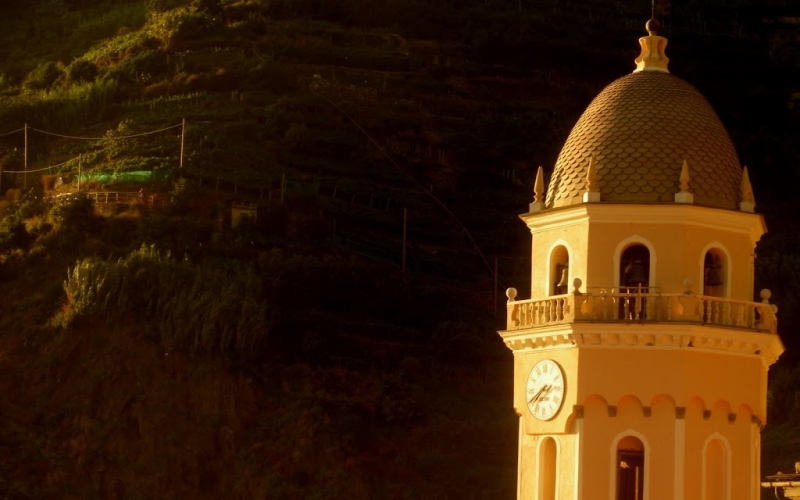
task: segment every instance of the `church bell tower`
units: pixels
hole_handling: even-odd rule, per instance
[[[668,73],[665,38],[658,35],[657,21],[650,20],[633,73],[611,83],[591,103],[572,130],[558,158],[546,192],[540,167],[528,213],[520,216],[532,233],[531,299],[519,300],[515,289],[508,289],[507,328],[499,333],[514,356],[514,407],[519,417],[518,499],[530,500],[710,500],[759,498],[760,432],[766,420],[767,370],[784,350],[776,329],[776,307],[770,304],[768,289],[753,300],[755,246],[766,230],[763,218],[754,212],[755,203],[746,168],[742,168],[727,132],[706,99],[690,84]]]

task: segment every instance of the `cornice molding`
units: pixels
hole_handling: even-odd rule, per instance
[[[594,203],[570,206],[523,214],[519,216],[529,228],[532,234],[561,227],[587,223],[610,224],[631,223],[652,225],[681,224],[732,231],[749,235],[752,242],[756,243],[767,230],[762,214],[721,209],[685,204],[614,204]]]
[[[514,330],[499,331],[504,342],[514,355],[573,348],[582,349],[650,349],[661,350],[694,349],[698,351],[750,357],[760,357],[766,366],[773,364],[784,350],[778,335],[769,333],[743,331],[739,329],[690,324],[586,323],[570,323],[564,324]]]

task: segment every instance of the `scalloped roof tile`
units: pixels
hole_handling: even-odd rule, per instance
[[[625,76],[611,83],[592,102],[575,125],[560,153],[547,192],[546,205],[553,208],[582,202],[581,196],[585,189],[585,176],[590,156],[595,155],[599,189],[603,202],[672,202],[674,193],[679,192],[679,180],[683,159],[688,160],[691,177],[689,188],[697,204],[734,210],[738,209],[741,168],[730,138],[718,117],[705,98],[692,85],[666,72],[642,71]],[[641,178],[648,182],[634,182]]]

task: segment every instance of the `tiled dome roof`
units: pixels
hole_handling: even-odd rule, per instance
[[[556,207],[579,203],[586,188],[586,176],[590,157],[594,155],[597,172],[597,187],[603,202],[673,202],[675,193],[680,191],[680,174],[684,159],[688,161],[690,176],[689,190],[694,196],[694,204],[737,210],[739,201],[739,187],[743,172],[730,138],[716,114],[704,97],[690,84],[666,72],[656,71],[639,71],[614,81],[595,98],[573,128],[557,160],[547,193],[546,207]]]

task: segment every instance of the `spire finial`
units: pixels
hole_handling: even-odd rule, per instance
[[[689,170],[688,161],[684,159],[680,175],[680,192],[674,195],[674,199],[676,203],[693,203],[693,195],[689,191],[690,174]]]
[[[529,212],[539,211],[544,209],[544,205],[543,198],[544,189],[543,168],[539,165],[537,172],[534,184],[534,198],[533,202],[529,204]]]
[[[689,172],[688,163],[686,159],[684,159],[680,176],[680,186],[681,192],[688,193],[689,184],[690,178]]]
[[[537,172],[534,185],[534,202],[541,202],[544,191],[543,168],[539,165]]]
[[[754,212],[755,202],[751,183],[750,181],[747,167],[745,166],[743,169],[742,177],[740,185],[740,201],[739,205],[741,211],[750,212]]]
[[[583,202],[585,203],[601,201],[601,195],[597,186],[598,179],[594,156],[590,156],[589,163],[587,168],[586,183],[586,191],[583,196]]]

